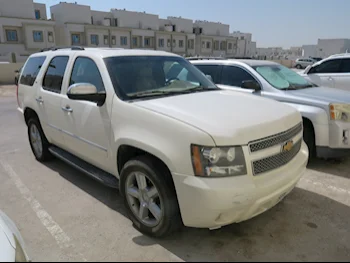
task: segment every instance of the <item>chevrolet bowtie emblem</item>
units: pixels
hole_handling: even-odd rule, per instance
[[[289,141],[285,143],[282,148],[282,152],[288,152],[292,149],[294,145],[293,141]]]

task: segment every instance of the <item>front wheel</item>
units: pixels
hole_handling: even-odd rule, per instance
[[[181,225],[180,213],[176,196],[175,190],[170,181],[171,178],[169,172],[164,169],[159,169],[159,165],[155,165],[153,158],[148,156],[142,156],[127,162],[121,172],[120,190],[124,199],[124,203],[130,218],[136,229],[145,234],[156,237],[163,237],[170,234]]]
[[[312,123],[308,122],[309,121],[304,121],[303,124],[304,128],[303,133],[303,138],[308,147],[309,151],[309,160],[313,159],[316,155],[315,139],[315,135],[314,130]]]
[[[298,69],[302,69],[302,67],[299,63],[298,65],[296,65],[297,70]]]

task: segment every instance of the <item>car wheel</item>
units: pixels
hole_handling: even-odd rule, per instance
[[[162,237],[170,235],[175,230],[181,226],[181,220],[179,208],[175,190],[172,181],[171,174],[165,169],[160,169],[161,165],[157,164],[156,160],[149,156],[141,156],[127,162],[121,172],[120,190],[124,200],[124,204],[127,210],[129,216],[135,228],[147,235],[155,237]]]
[[[298,69],[302,69],[302,66],[299,64],[297,64],[296,67]]]
[[[28,122],[28,132],[29,142],[33,153],[36,159],[41,162],[44,162],[49,160],[53,158],[49,150],[50,145],[45,136],[38,120],[36,119],[30,119]]]
[[[308,147],[309,151],[309,160],[313,159],[316,155],[315,138],[314,129],[312,123],[309,122],[304,120],[303,123],[304,128],[303,133],[303,138]]]

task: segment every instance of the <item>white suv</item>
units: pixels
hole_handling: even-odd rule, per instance
[[[19,111],[23,114],[27,125],[30,144],[37,161],[47,161],[54,155],[108,186],[119,188],[127,210],[136,228],[150,236],[165,236],[182,224],[187,226],[213,229],[225,225],[246,220],[263,212],[277,204],[294,188],[305,169],[308,158],[308,150],[302,138],[301,114],[293,108],[274,101],[220,89],[207,79],[204,74],[182,57],[161,51],[75,48],[44,51],[30,56],[21,73],[18,90]]]
[[[296,59],[295,63],[295,67],[298,69],[304,69],[311,65],[315,63],[316,61],[310,58],[299,58],[301,59]]]
[[[350,91],[350,53],[345,53],[331,56],[312,65],[306,68],[306,70],[300,74],[310,81],[320,86],[322,86]]]

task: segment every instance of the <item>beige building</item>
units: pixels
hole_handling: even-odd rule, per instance
[[[42,4],[35,3],[31,0],[0,0],[0,61],[21,62],[25,61],[29,54],[40,50],[46,48],[56,45],[54,30],[54,22],[47,19],[46,6]]]

